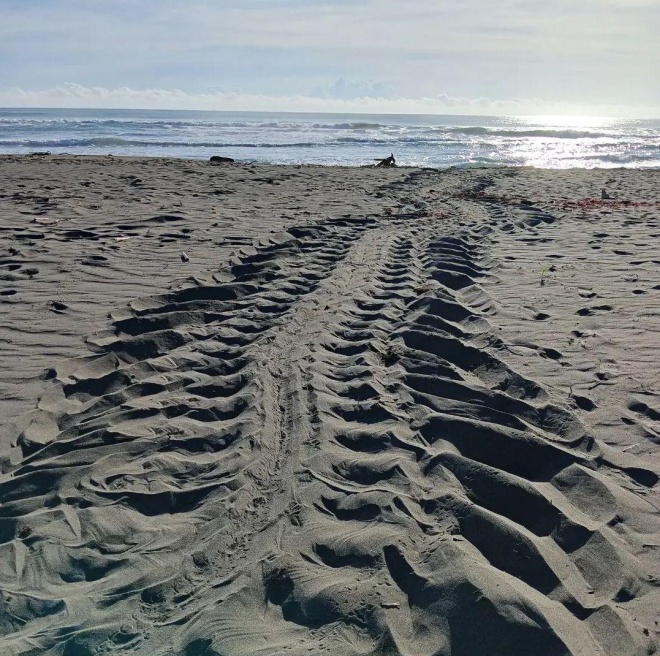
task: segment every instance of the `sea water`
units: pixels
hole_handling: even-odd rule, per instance
[[[429,167],[509,165],[557,168],[584,167],[660,167],[660,120],[634,120],[576,117],[486,117],[468,116],[380,115],[128,110],[0,109],[0,153],[26,153],[45,150],[54,153],[130,155],[189,158],[207,158],[213,155],[229,156],[243,162],[361,166],[394,154],[398,164]]]

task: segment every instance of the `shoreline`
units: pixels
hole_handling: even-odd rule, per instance
[[[405,170],[452,171],[460,171],[502,169],[567,172],[606,171],[660,171],[660,165],[650,166],[645,165],[610,167],[570,167],[558,168],[529,165],[517,165],[493,163],[476,163],[456,164],[448,166],[430,166],[402,165],[397,163],[394,169]],[[181,157],[150,155],[115,155],[111,153],[102,154],[35,152],[28,153],[0,153],[0,161],[27,158],[27,159],[44,158],[101,159],[121,160],[134,161],[139,160],[204,162],[209,163],[210,156],[188,157]],[[376,168],[374,164],[338,164],[298,163],[276,163],[253,160],[242,161],[234,157],[235,162],[218,164],[213,166],[261,166],[281,168],[299,168],[303,167],[327,169],[344,169],[348,170]],[[223,152],[222,156],[234,156]]]
[[[156,111],[116,111],[93,110],[76,112],[60,110],[18,111],[13,114],[0,110],[0,121],[3,125],[0,150],[28,152],[43,151],[106,155],[151,155],[204,160],[220,153],[247,162],[361,166],[394,153],[399,164],[436,167],[511,166],[532,165],[543,168],[586,167],[659,167],[660,123],[656,120],[619,120],[602,118],[497,116],[390,116],[315,114],[274,115],[233,112],[221,114],[163,114]]]
[[[513,654],[639,655],[650,652],[659,639],[660,471],[660,204],[660,169],[544,169],[513,167],[428,169],[245,164],[212,166],[207,161],[144,157],[0,155],[0,345],[0,463],[7,554],[0,584],[18,621],[0,642],[17,655],[36,643],[44,654],[55,654],[65,626],[69,650],[89,649],[123,636],[138,654],[257,653],[270,634],[273,650],[291,646],[291,654],[426,653],[430,643],[482,654],[486,648]]]

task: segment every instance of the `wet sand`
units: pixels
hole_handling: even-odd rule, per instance
[[[111,157],[0,157],[0,552],[0,643],[7,654],[264,655],[268,654],[537,655],[631,655],[655,653],[660,625],[660,387],[660,171],[447,170],[290,167]]]

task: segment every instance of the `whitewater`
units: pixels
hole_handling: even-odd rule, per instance
[[[57,153],[130,155],[200,159],[220,154],[244,161],[271,163],[362,166],[394,153],[398,164],[424,167],[531,166],[548,168],[609,167],[643,168],[660,166],[660,120],[639,120],[573,117],[515,117],[325,114],[140,110],[0,109],[0,153],[23,154],[38,151]]]

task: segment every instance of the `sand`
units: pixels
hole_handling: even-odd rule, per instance
[[[282,167],[131,158],[46,156],[0,158],[0,463],[0,643],[3,654],[201,656],[305,654],[435,656],[633,656],[656,653],[660,629],[660,239],[660,171],[421,170]]]

